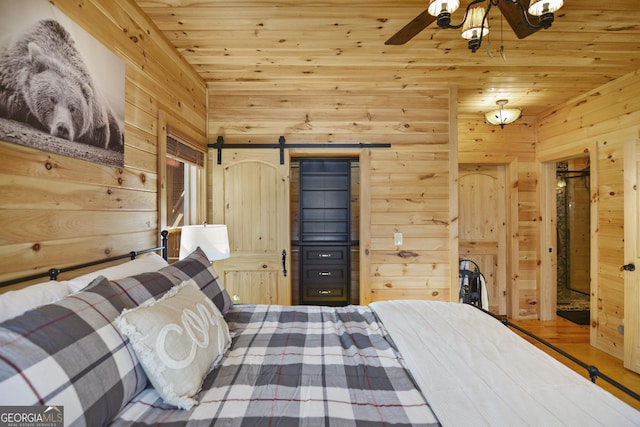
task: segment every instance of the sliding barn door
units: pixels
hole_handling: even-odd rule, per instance
[[[625,146],[624,183],[624,201],[625,205],[624,226],[624,283],[624,367],[640,374],[640,239],[639,235],[640,229],[640,191],[638,187],[640,183],[639,175],[640,171],[640,141],[630,141]]]
[[[459,170],[459,257],[470,259],[477,263],[486,280],[488,292],[490,311],[496,314],[507,315],[507,272],[506,263],[507,259],[506,192],[506,167],[502,165],[460,165]]]
[[[215,263],[215,268],[223,278],[224,284],[235,303],[291,304],[290,266],[289,257],[290,249],[289,226],[289,159],[281,166],[279,150],[273,149],[241,149],[234,151],[229,149],[222,152],[222,164],[218,165],[214,159],[210,163],[212,171],[213,216],[215,223],[225,223],[228,227],[231,255],[229,259]]]

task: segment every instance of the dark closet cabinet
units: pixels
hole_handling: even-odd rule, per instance
[[[347,305],[349,300],[351,235],[350,224],[351,213],[350,208],[350,161],[342,159],[306,159],[300,161],[299,215],[300,227],[299,241],[300,251],[300,303],[305,304],[332,305]]]

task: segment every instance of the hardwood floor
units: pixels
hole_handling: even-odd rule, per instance
[[[589,342],[589,326],[578,325],[563,318],[559,317],[552,321],[526,320],[518,320],[508,319],[513,323],[543,339],[587,364],[596,366],[600,372],[640,395],[640,374],[631,371],[624,368],[622,360],[616,358],[591,346]],[[513,329],[517,333],[572,369],[585,377],[589,378],[587,370],[556,352],[545,347],[541,344]],[[597,379],[596,383],[633,407],[640,410],[640,401],[633,398],[601,379]]]

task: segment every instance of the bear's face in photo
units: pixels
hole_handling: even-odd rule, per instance
[[[61,138],[74,141],[88,130],[91,122],[90,114],[91,108],[88,102],[92,95],[91,88],[76,73],[53,58],[44,54],[36,44],[31,43],[29,49],[31,66],[23,87],[24,97],[28,104],[32,118],[36,120],[41,127],[52,135]]]
[[[54,136],[72,141],[82,134],[85,127],[86,119],[84,112],[90,111],[81,89],[76,85],[69,87],[62,80],[58,73],[49,69],[33,76],[27,89],[29,93],[30,107],[31,112],[44,129]]]

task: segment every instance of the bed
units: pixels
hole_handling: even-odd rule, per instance
[[[234,305],[204,253],[197,249],[185,259],[170,265],[155,254],[67,281],[68,294],[37,299],[35,306],[0,322],[0,406],[21,405],[63,408],[65,425],[165,426],[244,425],[405,425],[430,426],[601,425],[640,426],[640,412],[551,358],[475,307],[466,304],[402,300],[343,307],[256,305]]]

